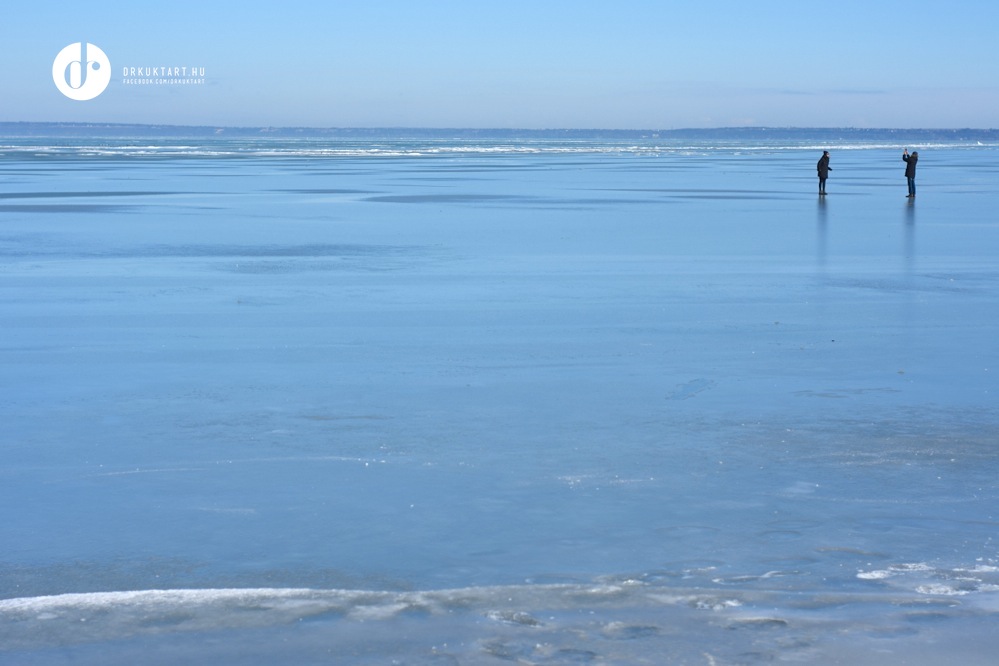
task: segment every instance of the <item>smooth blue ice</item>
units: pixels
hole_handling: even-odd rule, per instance
[[[901,146],[886,139],[840,142],[634,139],[163,139],[1,139],[0,158],[0,663],[330,663],[664,663],[990,663],[999,648],[994,626],[999,605],[999,413],[999,217],[999,147],[946,142],[920,146],[917,201],[907,200]],[[818,198],[814,165],[824,148],[833,154],[826,198]]]

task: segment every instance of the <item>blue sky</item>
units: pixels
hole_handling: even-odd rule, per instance
[[[104,122],[260,126],[364,127],[669,128],[749,126],[999,128],[999,57],[995,55],[999,2],[852,1],[826,2],[669,1],[451,0],[284,2],[17,2],[5,3],[0,32],[6,56],[1,72],[0,121]],[[100,96],[90,101],[70,101],[55,88],[51,73],[54,57],[66,44],[88,40],[106,51],[112,65],[112,82]],[[124,85],[123,67],[204,66],[204,85]]]

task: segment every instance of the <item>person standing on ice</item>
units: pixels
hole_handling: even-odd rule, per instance
[[[828,172],[832,169],[829,165],[830,157],[828,151],[824,151],[822,156],[817,163],[817,168],[819,183],[819,195],[825,195],[825,184],[828,177]]]
[[[905,175],[907,179],[908,189],[908,193],[907,198],[914,198],[916,194],[915,180],[916,170],[916,166],[918,159],[918,152],[914,151],[911,156],[905,148],[903,154],[902,160],[906,162],[907,166],[906,165]]]

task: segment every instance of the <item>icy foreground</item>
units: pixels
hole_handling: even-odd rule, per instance
[[[511,663],[755,663],[989,663],[998,646],[996,397],[999,223],[993,212],[999,155],[992,147],[920,146],[919,201],[907,203],[899,149],[835,145],[826,201],[816,199],[815,152],[798,146],[622,145],[607,141],[521,144],[430,141],[351,144],[151,142],[0,142],[0,508],[0,663],[268,663]]]

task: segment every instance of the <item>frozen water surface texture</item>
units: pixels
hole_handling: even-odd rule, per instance
[[[999,648],[999,553],[997,547],[999,317],[999,144],[921,137],[917,201],[908,200],[899,136],[811,136],[569,137],[200,138],[11,136],[0,144],[0,664],[346,663],[497,664],[992,663]],[[827,196],[818,198],[815,163],[825,148],[833,155]]]

